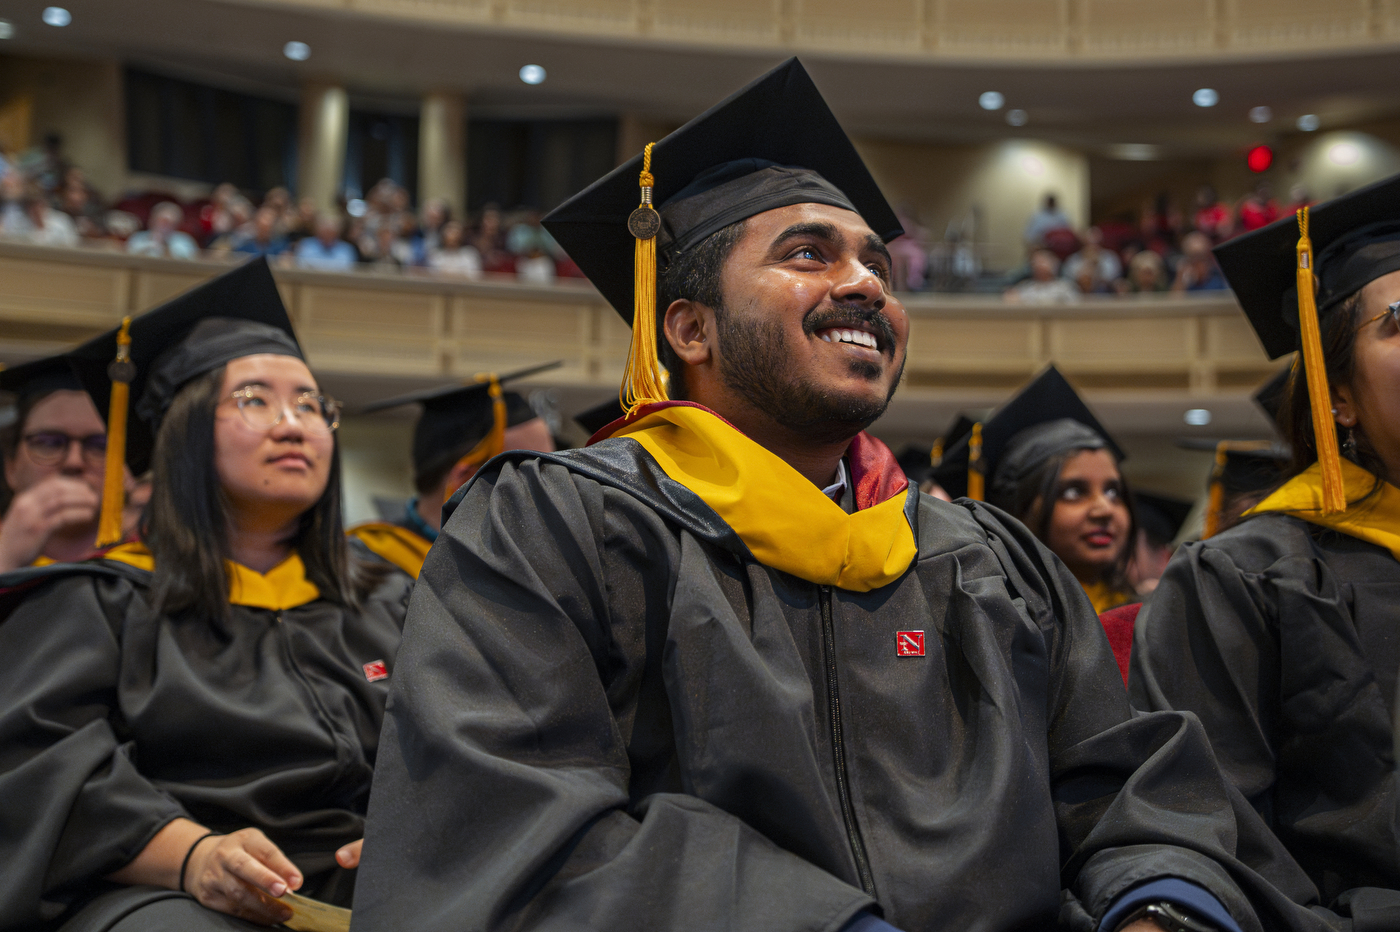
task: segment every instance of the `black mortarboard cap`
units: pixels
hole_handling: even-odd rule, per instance
[[[489,379],[408,393],[365,406],[361,411],[368,413],[415,403],[423,407],[415,426],[412,450],[413,466],[416,475],[428,473],[459,458],[464,450],[473,447],[485,438],[496,422]],[[503,392],[507,415],[506,427],[516,426],[538,416],[527,400],[516,392]],[[500,385],[561,366],[561,360],[502,374],[497,380]]]
[[[1400,268],[1400,174],[1390,177],[1309,209],[1309,233],[1315,257],[1314,272],[1317,278],[1316,307],[1320,318],[1370,281]],[[1267,226],[1217,246],[1214,251],[1219,265],[1271,360],[1301,348],[1297,286],[1297,245],[1300,233],[1297,218],[1291,214]]]
[[[34,360],[12,367],[0,369],[0,390],[12,394],[19,403],[59,390],[83,391],[83,387],[65,356],[59,355]]]
[[[981,463],[989,501],[1001,488],[1012,487],[1026,474],[1050,456],[1075,449],[1108,448],[1119,462],[1126,455],[1059,371],[1051,364],[981,425]],[[970,446],[976,431],[971,431],[945,451],[941,464],[933,473],[935,480],[954,498],[967,495]]]
[[[658,208],[662,225],[657,240],[659,264],[729,224],[778,207],[802,203],[823,203],[855,210],[887,242],[903,232],[894,213],[854,147],[799,61],[793,57],[655,144],[652,154],[653,202]],[[644,158],[640,153],[551,212],[542,223],[623,318],[630,323],[634,312],[634,251],[637,241],[628,228],[628,217],[639,204],[639,177]]]
[[[918,484],[931,475],[932,471],[931,457],[932,447],[926,444],[911,443],[907,445],[897,454],[896,459],[899,466],[911,483]]]
[[[1163,546],[1175,540],[1193,508],[1194,502],[1176,497],[1138,490],[1133,490],[1134,514],[1139,527],[1146,532],[1150,541],[1159,546]]]
[[[612,396],[601,403],[593,406],[575,415],[574,419],[591,437],[608,425],[623,417],[625,412],[620,401],[617,396]]]
[[[1214,454],[1224,462],[1212,469],[1206,487],[1218,482],[1227,495],[1258,492],[1270,489],[1280,482],[1291,458],[1287,446],[1269,441],[1247,440],[1215,440],[1203,438],[1180,438],[1175,444],[1182,449],[1197,450]]]
[[[140,475],[148,469],[157,428],[179,389],[193,379],[243,355],[272,354],[304,358],[266,260],[259,257],[194,288],[160,306],[132,319],[130,326],[130,356],[133,365],[125,443],[125,459],[133,474]],[[71,350],[67,357],[102,415],[108,418],[111,387],[109,367],[117,355],[118,327]]]

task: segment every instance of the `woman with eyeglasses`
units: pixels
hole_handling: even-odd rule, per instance
[[[1137,620],[1130,672],[1131,698],[1141,708],[1195,711],[1206,729],[1223,772],[1259,812],[1317,888],[1302,895],[1349,918],[1354,928],[1395,928],[1395,904],[1400,902],[1400,831],[1397,827],[1395,717],[1400,641],[1400,175],[1218,246],[1220,264],[1270,357],[1299,351],[1279,423],[1292,445],[1292,463],[1285,480],[1229,530],[1179,548]]]
[[[0,926],[135,931],[225,929],[276,924],[292,915],[282,897],[291,891],[348,908],[384,706],[412,580],[350,551],[342,530],[337,442],[338,407],[325,396],[302,358],[266,264],[259,259],[132,322],[128,348],[119,329],[69,354],[99,408],[110,412],[111,443],[137,471],[151,464],[154,488],[137,539],[85,563],[25,569],[0,576],[0,654],[14,661],[0,688]],[[121,393],[107,377],[129,384],[129,421],[120,430]]]
[[[0,573],[29,565],[78,560],[93,554],[104,471],[106,432],[104,422],[63,358],[53,357],[0,371],[0,389],[15,394],[15,420],[0,436],[0,451],[3,455],[4,479],[0,489]]]

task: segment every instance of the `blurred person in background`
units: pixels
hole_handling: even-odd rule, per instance
[[[289,208],[283,219],[283,224],[289,244],[296,245],[303,239],[315,235],[315,230],[317,211],[314,199],[309,196],[304,196],[298,200],[294,209]]]
[[[18,171],[10,171],[0,178],[0,238],[21,239],[28,235],[31,225],[26,208],[26,185],[23,175]]]
[[[80,238],[73,220],[66,213],[50,206],[49,201],[39,189],[37,185],[31,185],[25,205],[29,228],[24,238],[29,242],[37,245],[71,247],[80,245]]]
[[[339,218],[331,214],[324,213],[317,216],[315,224],[315,236],[302,239],[298,244],[295,255],[297,266],[325,271],[352,271],[355,267],[357,256],[354,247],[340,238],[341,222]]]
[[[1047,250],[1041,249],[1033,253],[1030,260],[1030,277],[1005,291],[1003,299],[1010,303],[1043,304],[1072,303],[1080,298],[1079,289],[1072,283],[1058,277],[1059,261],[1054,254]]]
[[[1028,220],[1023,233],[1023,239],[1028,251],[1044,246],[1047,234],[1056,230],[1071,229],[1073,225],[1070,219],[1059,206],[1056,193],[1047,193],[1040,208],[1033,213]]]
[[[1103,234],[1097,226],[1090,226],[1082,237],[1082,248],[1065,260],[1062,269],[1063,277],[1077,283],[1083,293],[1099,293],[1107,290],[1122,274],[1122,264],[1117,254],[1103,246]],[[1085,288],[1082,273],[1087,268],[1091,287]]]
[[[1213,245],[1222,242],[1230,237],[1233,232],[1234,219],[1230,208],[1221,202],[1213,186],[1205,183],[1198,189],[1195,200],[1195,212],[1192,219],[1194,229],[1208,237]]]
[[[199,248],[192,236],[178,229],[184,218],[183,210],[174,202],[164,201],[152,208],[148,229],[136,233],[128,239],[126,249],[129,254],[156,257],[167,257],[185,260],[198,258]]]
[[[1279,210],[1273,199],[1271,187],[1267,181],[1260,180],[1252,191],[1242,199],[1237,209],[1239,233],[1248,233],[1266,226],[1279,218]]]
[[[1175,206],[1169,192],[1162,192],[1154,199],[1145,203],[1139,221],[1139,234],[1144,248],[1154,251],[1163,258],[1175,254],[1178,250],[1178,242],[1181,234],[1182,220],[1180,213]]]
[[[461,222],[451,220],[442,225],[440,244],[428,252],[427,265],[431,270],[443,274],[478,279],[482,274],[482,261],[479,252],[472,246],[463,242],[464,230]]]
[[[897,291],[922,291],[927,283],[926,278],[928,267],[928,231],[917,223],[912,206],[907,206],[896,212],[905,233],[888,244],[893,262],[893,288]]]
[[[1117,283],[1117,290],[1124,294],[1137,294],[1166,292],[1169,286],[1166,274],[1165,263],[1159,254],[1149,249],[1144,249],[1134,254],[1128,264],[1128,275]]]
[[[106,428],[101,416],[64,359],[56,356],[0,371],[0,389],[15,394],[15,421],[0,434],[0,452],[3,456],[4,481],[0,496],[0,573],[26,566],[80,560],[94,552],[105,469]]]
[[[515,269],[513,258],[504,246],[504,237],[501,211],[497,205],[489,204],[484,207],[478,226],[471,242],[482,258],[484,271],[493,273],[514,274]]]
[[[381,223],[371,240],[371,253],[368,258],[369,267],[377,271],[398,271],[405,267],[404,258],[411,258],[411,245],[399,236],[396,229],[388,223]]]
[[[29,179],[35,182],[45,198],[56,195],[61,188],[70,164],[63,152],[63,141],[61,135],[55,132],[50,132],[45,135],[41,146],[33,148],[21,156],[19,164],[20,171]]]
[[[288,243],[278,230],[282,211],[275,205],[265,203],[256,212],[251,224],[251,230],[241,229],[230,238],[230,249],[234,254],[273,257],[280,256],[288,250]]]
[[[292,211],[292,202],[290,193],[286,187],[276,186],[267,191],[262,200],[260,207],[271,207],[276,212],[277,220],[276,224],[279,234],[286,234],[283,225],[283,218]]]
[[[419,224],[413,243],[415,253],[414,264],[426,265],[428,255],[440,245],[443,225],[451,218],[451,210],[446,201],[440,198],[432,198],[425,201],[420,210]]]
[[[211,194],[209,202],[199,210],[197,229],[200,243],[206,246],[212,244],[216,239],[233,231],[238,224],[228,209],[232,200],[240,196],[236,186],[230,183],[222,183],[217,186]]]
[[[107,235],[100,199],[87,182],[84,174],[81,169],[71,168],[66,176],[63,188],[58,199],[58,208],[71,218],[80,237],[84,239],[101,239]]]
[[[1224,290],[1227,286],[1223,276],[1211,252],[1211,240],[1201,231],[1193,231],[1182,238],[1183,254],[1178,261],[1176,275],[1170,290],[1175,293],[1215,290]]]

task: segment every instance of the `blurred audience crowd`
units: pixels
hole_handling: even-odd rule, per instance
[[[165,192],[131,193],[110,204],[91,186],[82,169],[67,163],[57,137],[50,137],[42,148],[17,158],[0,158],[0,239],[52,246],[101,248],[139,255],[182,259],[266,256],[273,265],[336,271],[393,271],[467,278],[510,276],[529,283],[548,284],[560,278],[579,278],[583,275],[540,224],[541,213],[530,208],[507,212],[490,203],[473,218],[457,218],[444,200],[428,199],[414,210],[408,190],[388,178],[380,180],[364,198],[341,203],[335,211],[319,211],[311,198],[294,199],[286,188],[276,186],[256,200],[227,182],[216,187],[208,197],[186,201]]]

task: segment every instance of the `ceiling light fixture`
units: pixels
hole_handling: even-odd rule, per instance
[[[529,85],[540,85],[546,78],[546,71],[544,67],[536,64],[526,64],[519,69],[519,77],[521,81]]]
[[[1271,108],[1267,106],[1256,106],[1249,111],[1249,120],[1257,124],[1262,124],[1270,122],[1273,117],[1273,112]]]
[[[1200,88],[1193,93],[1192,98],[1193,103],[1198,107],[1207,108],[1215,106],[1219,101],[1219,95],[1217,91],[1211,88]]]
[[[1108,150],[1108,155],[1112,158],[1123,160],[1146,161],[1161,158],[1162,154],[1161,147],[1153,144],[1137,143],[1123,143],[1111,145]]]
[[[1016,127],[1024,126],[1028,121],[1028,115],[1026,111],[1021,109],[1012,109],[1006,113],[1006,122],[1010,125]]]
[[[1360,147],[1354,143],[1345,141],[1333,144],[1328,150],[1327,158],[1330,163],[1337,166],[1351,166],[1360,161],[1362,153]]]
[[[1200,408],[1194,408],[1186,411],[1183,416],[1185,423],[1192,426],[1204,426],[1210,424],[1212,419],[1212,414],[1208,409]]]
[[[1314,114],[1304,114],[1297,119],[1296,125],[1299,130],[1306,132],[1312,132],[1317,130],[1320,126],[1320,120],[1318,116]]]
[[[1004,97],[1000,92],[994,91],[988,91],[981,94],[978,100],[980,107],[985,110],[994,111],[1001,109],[1004,105],[1005,101]]]
[[[1036,177],[1044,176],[1046,169],[1045,162],[1039,157],[1029,153],[1023,155],[1020,160],[1021,167],[1027,174]]]
[[[284,56],[290,60],[299,62],[308,60],[312,51],[308,44],[300,41],[289,41],[284,45],[283,52]]]
[[[64,27],[70,24],[72,19],[70,12],[64,8],[55,6],[45,7],[42,13],[42,19],[45,24],[56,27]]]
[[[13,24],[6,20],[0,20],[0,40],[12,38],[14,33]]]

